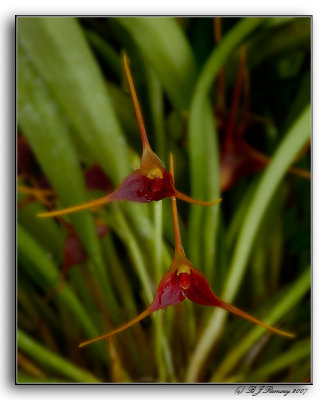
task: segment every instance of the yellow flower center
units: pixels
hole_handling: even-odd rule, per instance
[[[177,275],[180,275],[182,273],[187,273],[189,275],[191,274],[191,270],[189,266],[183,264],[179,266],[177,271]]]
[[[153,179],[158,178],[162,179],[163,177],[162,170],[161,172],[160,168],[156,167],[152,169],[147,175],[148,178]]]

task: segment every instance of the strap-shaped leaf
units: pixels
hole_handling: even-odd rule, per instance
[[[94,375],[71,363],[66,360],[35,341],[28,335],[24,332],[18,329],[17,336],[17,342],[18,348],[31,357],[31,358],[36,360],[46,367],[57,373],[62,376],[69,379],[70,381],[83,383],[88,382],[99,382],[99,379],[94,376]]]
[[[72,18],[28,18],[20,17],[18,21],[18,29],[19,41],[35,65],[39,73],[48,83],[66,112],[80,137],[89,148],[116,185],[130,172],[126,142],[118,122],[107,92],[105,82],[103,78],[76,19]]]
[[[52,95],[50,89],[34,68],[26,52],[19,45],[18,52],[18,107],[19,123],[29,141],[38,161],[62,203],[68,206],[80,203],[87,199],[85,186],[75,149],[70,139],[68,128],[61,108]],[[89,211],[72,216],[72,221],[93,263],[96,275],[102,285],[109,304],[115,305],[116,301],[109,282],[92,218]]]

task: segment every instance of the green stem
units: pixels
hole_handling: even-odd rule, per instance
[[[153,294],[151,282],[149,277],[142,253],[135,237],[131,231],[127,222],[124,216],[117,207],[114,203],[112,206],[114,210],[113,216],[113,220],[118,235],[123,239],[127,246],[133,263],[142,285],[147,303],[150,304],[153,299]]]
[[[120,290],[118,290],[118,295],[126,311],[127,315],[131,318],[136,315],[137,311],[130,282],[127,277],[122,264],[119,259],[112,236],[108,235],[102,239],[104,252],[105,252],[106,260],[108,263],[111,276],[114,286]]]
[[[156,286],[158,285],[161,279],[162,273],[162,202],[154,202],[153,208],[154,210],[154,222],[155,230],[154,255],[155,277]],[[158,372],[158,378],[159,382],[165,382],[166,376],[166,371],[163,356],[163,341],[164,337],[163,322],[163,316],[161,311],[156,313],[155,320],[155,346],[156,360]]]

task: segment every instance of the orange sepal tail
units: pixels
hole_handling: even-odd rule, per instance
[[[220,299],[221,304],[219,307],[236,315],[248,320],[269,330],[273,332],[290,338],[294,338],[296,335],[292,333],[273,327],[267,324],[247,313],[228,303],[226,303],[221,300]]]
[[[123,331],[129,328],[148,316],[154,311],[151,306],[150,306],[141,313],[136,317],[130,321],[124,324],[118,328],[114,330],[102,335],[92,339],[80,343],[78,347],[81,348],[85,346],[100,340],[107,338]]]
[[[193,204],[204,206],[212,206],[221,202],[222,200],[222,198],[217,199],[213,201],[203,201],[195,199],[175,189],[175,197],[186,202]]]
[[[66,208],[60,210],[56,210],[48,212],[43,212],[36,215],[41,218],[54,217],[67,214],[76,212],[88,209],[106,204],[112,201],[110,195],[109,195],[104,196],[104,197],[74,206]]]

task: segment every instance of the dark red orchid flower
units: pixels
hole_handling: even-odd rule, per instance
[[[74,228],[71,224],[59,217],[57,217],[58,219],[67,231],[67,235],[65,241],[63,251],[63,262],[62,264],[58,289],[60,291],[65,283],[68,270],[76,265],[81,264],[87,261],[88,257],[86,252],[81,242],[76,233]],[[109,231],[109,227],[104,222],[100,221],[96,221],[96,229],[97,235],[100,239],[104,237]],[[45,302],[48,302],[55,292],[55,289],[51,288],[47,293],[44,298]]]
[[[263,122],[267,120],[264,118],[253,116],[249,111],[249,82],[246,64],[246,54],[245,49],[241,49],[240,62],[232,98],[232,102],[229,115],[228,120],[222,127],[226,132],[221,148],[221,190],[224,191],[229,189],[239,178],[248,176],[261,170],[269,164],[270,158],[248,144],[244,138],[244,134],[249,120],[253,118]],[[244,102],[242,116],[239,126],[236,123],[238,110],[243,84],[244,86]],[[289,172],[307,179],[311,179],[310,172],[294,167],[290,167]]]
[[[45,189],[37,187],[31,187],[18,184],[17,187],[17,192],[25,194],[29,196],[17,204],[19,209],[20,208],[36,200],[36,199],[41,203],[48,207],[51,207],[55,201],[56,196],[54,191],[51,189]]]
[[[38,200],[47,207],[52,207],[56,199],[56,195],[49,182],[43,174],[37,181],[32,174],[24,174],[19,176],[20,181],[26,178],[31,186],[29,186],[18,184],[17,189],[20,193],[28,194],[29,196],[17,204],[19,209],[20,208],[36,200]],[[86,169],[84,173],[84,177],[87,189],[90,190],[97,190],[108,191],[111,187],[111,182],[99,165],[95,164]],[[28,146],[27,141],[26,144],[24,142],[24,147]]]
[[[19,182],[18,188],[18,192],[30,195],[17,205],[19,208],[37,199],[47,206],[51,206],[53,202],[54,193],[51,189],[50,185],[46,181],[45,177],[38,178],[34,177],[40,173],[39,166],[32,150],[27,140],[22,134],[18,134],[17,141],[17,166]],[[29,182],[30,186],[25,186],[20,183],[24,180]]]
[[[247,313],[225,302],[216,296],[211,289],[209,284],[203,274],[193,266],[186,256],[182,245],[178,217],[176,201],[176,196],[171,196],[173,216],[175,240],[175,252],[173,260],[169,269],[163,277],[156,292],[155,297],[151,305],[135,318],[129,322],[114,330],[98,337],[85,341],[78,346],[83,347],[97,341],[114,335],[127,329],[151,314],[156,311],[169,306],[175,305],[181,302],[186,298],[193,302],[201,305],[219,307],[261,326],[273,332],[292,338],[294,334],[279,329],[268,325]],[[173,162],[171,157],[171,173],[173,178]]]
[[[62,281],[64,281],[68,270],[75,265],[80,264],[88,260],[87,254],[85,250],[72,225],[60,218],[61,223],[66,229],[68,233],[65,241],[64,248],[64,253],[62,271]],[[103,238],[107,234],[109,230],[108,226],[104,223],[100,221],[96,223],[96,230],[98,238]]]
[[[136,170],[124,179],[120,186],[113,192],[103,197],[90,202],[60,210],[42,213],[38,214],[39,217],[50,217],[70,213],[120,200],[126,200],[136,202],[147,203],[153,201],[158,201],[164,198],[173,196],[190,203],[207,206],[216,204],[222,200],[220,199],[210,202],[200,201],[192,198],[180,192],[176,189],[169,173],[161,164],[160,160],[150,147],[143,120],[141,110],[128,64],[126,55],[124,55],[124,65],[131,94],[138,124],[140,132],[143,149],[140,168]]]
[[[101,167],[97,164],[94,164],[88,168],[84,173],[85,180],[87,188],[90,190],[97,190],[109,192],[112,188],[112,185],[108,177]]]
[[[19,134],[17,138],[17,167],[19,183],[17,188],[18,192],[29,195],[24,200],[18,203],[18,209],[37,199],[43,204],[50,207],[53,203],[55,194],[49,185],[46,187],[44,180],[35,178],[35,176],[38,172],[38,164],[33,152],[26,139],[22,134]],[[24,181],[28,181],[30,186],[26,186],[21,183]]]

